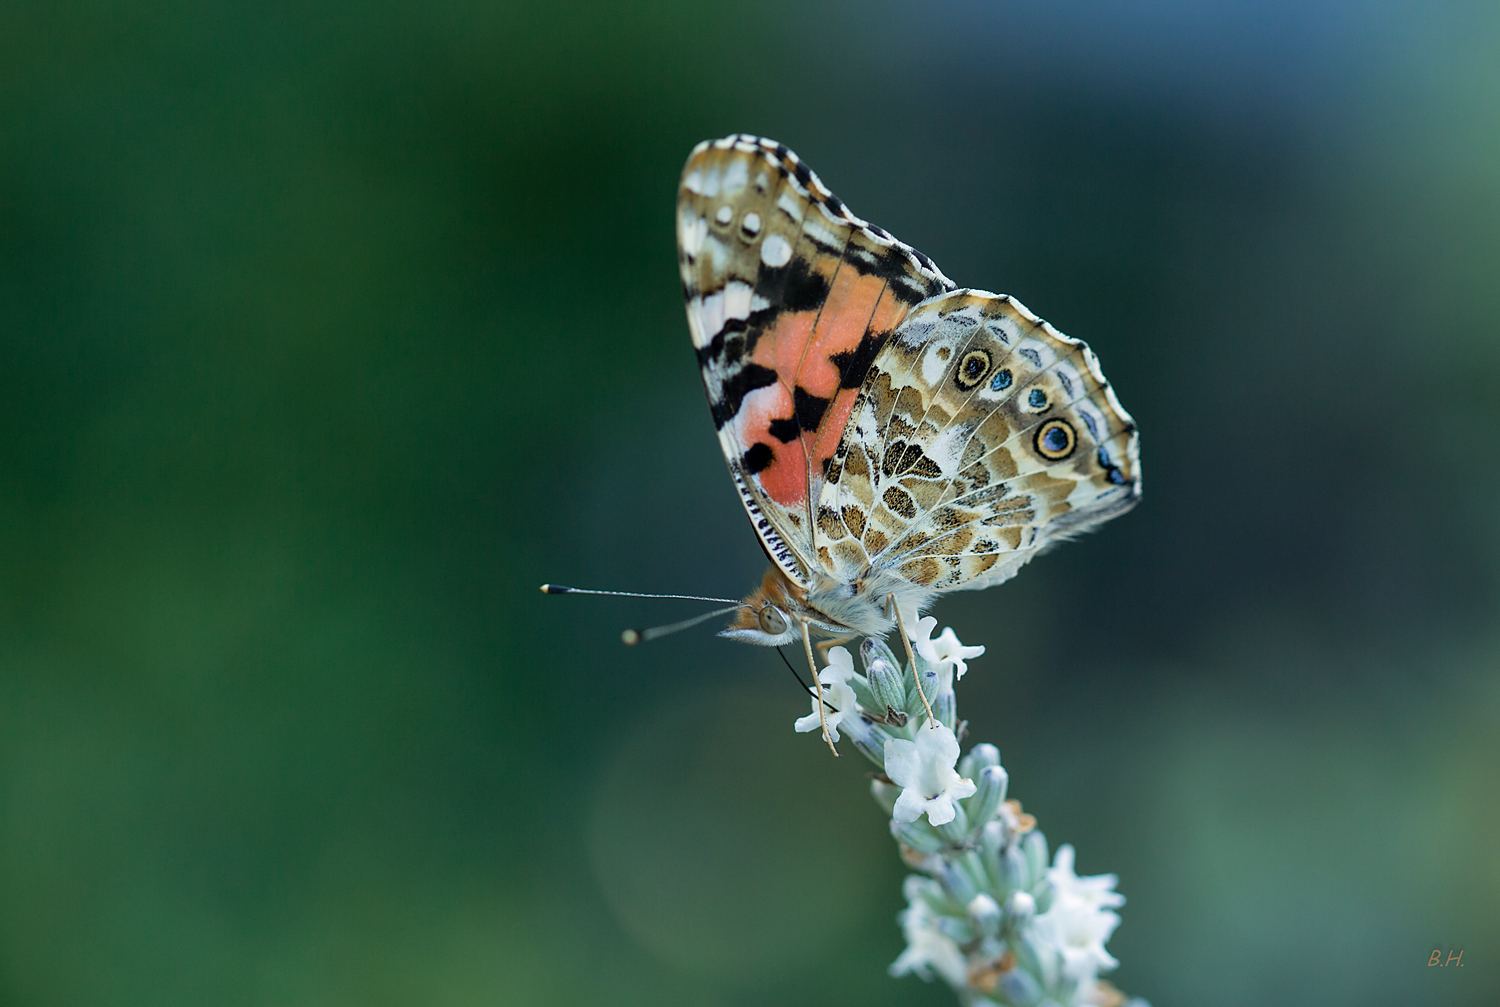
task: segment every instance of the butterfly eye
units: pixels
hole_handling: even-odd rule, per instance
[[[960,389],[966,391],[976,386],[989,371],[992,361],[988,350],[974,349],[965,354],[960,361],[954,375],[955,382]]]
[[[991,381],[990,386],[992,390],[997,392],[1002,391],[1010,387],[1013,380],[1011,371],[1008,369],[1002,369],[994,375]]]
[[[778,636],[786,632],[788,626],[784,616],[775,606],[767,605],[759,610],[758,617],[758,622],[762,631],[768,634]]]
[[[1076,445],[1076,434],[1072,426],[1062,419],[1052,419],[1041,425],[1035,439],[1035,447],[1039,454],[1050,460],[1061,460],[1072,454]]]

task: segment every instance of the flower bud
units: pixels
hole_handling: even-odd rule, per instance
[[[952,729],[956,727],[956,698],[954,692],[950,689],[941,689],[935,698],[928,696],[932,702],[934,715],[937,720]],[[924,689],[926,684],[924,680]]]
[[[1001,885],[1004,893],[1031,887],[1027,876],[1027,867],[1025,857],[1015,845],[1006,845],[998,858],[997,882]]]
[[[1035,928],[1031,926],[1010,941],[1009,945],[1016,956],[1019,971],[1034,977],[1057,976],[1056,963],[1059,949],[1038,934]]]
[[[867,663],[867,676],[876,705],[874,713],[886,716],[894,722],[898,717],[900,721],[896,726],[903,726],[905,721],[906,691],[904,680],[898,666],[877,655]]]
[[[905,711],[911,716],[924,721],[926,717],[926,710],[921,698],[925,696],[929,704],[935,703],[938,698],[940,679],[935,671],[928,669],[920,672],[921,695],[918,694],[915,682],[910,683]],[[934,718],[939,712],[934,707]]]
[[[966,919],[948,916],[939,916],[936,921],[936,929],[960,946],[975,940],[976,935],[972,924]]]
[[[970,824],[963,801],[953,801],[955,816],[951,821],[936,827],[938,832],[951,843],[958,844],[965,842],[969,836]]]
[[[973,747],[960,761],[958,769],[961,776],[973,778],[986,767],[1001,764],[1000,754],[998,749],[993,745],[988,743],[981,743]]]
[[[1032,1007],[1042,1001],[1044,991],[1034,977],[1027,971],[1022,968],[1012,968],[999,978],[998,990],[1003,993],[1005,1001],[1022,1007]]]
[[[971,828],[981,828],[991,821],[1004,798],[1008,783],[1008,774],[1000,765],[989,765],[980,771],[976,780],[977,792],[965,801]]]
[[[921,901],[935,916],[951,913],[953,909],[941,885],[931,878],[913,875],[909,875],[903,885],[903,891],[910,902]]]
[[[862,754],[878,767],[884,768],[884,749],[886,742],[890,740],[890,736],[862,716],[843,718],[839,726]]]
[[[994,874],[994,865],[1003,850],[1005,843],[1005,832],[1003,824],[998,821],[991,821],[983,824],[980,829],[980,845],[987,868]]]
[[[925,854],[936,854],[945,848],[946,844],[928,827],[917,822],[905,823],[897,822],[893,820],[890,827],[891,832],[897,842]]]
[[[902,677],[903,672],[902,663],[895,655],[889,646],[882,640],[874,638],[866,638],[860,648],[861,657],[868,674],[870,668],[874,661],[879,660],[884,661],[888,666],[896,671],[898,679]]]
[[[951,861],[944,859],[938,862],[934,873],[948,896],[960,906],[969,904],[978,893],[978,889],[971,878]]]
[[[1049,859],[1046,838],[1040,831],[1034,829],[1026,834],[1021,844],[1028,872],[1025,888],[1032,888],[1044,877]]]
[[[1007,897],[1003,910],[1003,928],[1006,935],[1013,936],[1021,933],[1036,915],[1037,907],[1035,899],[1026,891],[1014,891]]]
[[[981,892],[968,903],[967,910],[976,927],[984,936],[993,937],[998,936],[1001,917],[1001,908],[991,895]]]

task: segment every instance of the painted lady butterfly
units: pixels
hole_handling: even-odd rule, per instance
[[[690,328],[718,435],[732,478],[772,565],[724,636],[764,645],[786,644],[811,629],[827,636],[885,636],[899,617],[912,619],[941,592],[979,589],[1003,582],[1044,549],[1129,510],[1142,494],[1136,425],[1118,402],[1087,345],[1060,333],[1010,297],[956,287],[928,257],[857,217],[784,145],[747,134],[698,144],[683,170],[676,212],[679,258]]]

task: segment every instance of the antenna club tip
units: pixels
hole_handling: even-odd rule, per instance
[[[558,594],[567,593],[569,589],[563,586],[547,583],[540,585],[540,591],[544,594]]]
[[[622,643],[627,646],[635,646],[641,641],[641,635],[637,630],[631,629],[625,629],[621,635]]]

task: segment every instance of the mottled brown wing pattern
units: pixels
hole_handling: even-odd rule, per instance
[[[981,588],[1005,580],[1045,547],[1126,511],[1141,497],[1136,425],[1118,403],[1088,345],[1060,333],[1008,297],[960,289],[932,299],[910,313],[873,363],[828,471],[818,507],[818,556],[830,576],[850,584],[874,574],[893,574],[921,588],[939,591]]]
[[[833,456],[871,364],[895,329],[915,305],[954,286],[927,257],[852,214],[790,150],[777,142],[745,135],[699,144],[684,167],[678,198],[677,235],[689,325],[721,445],[737,488],[769,556],[792,578],[806,585],[814,565],[812,536],[807,527],[808,501],[819,499],[824,463]]]

